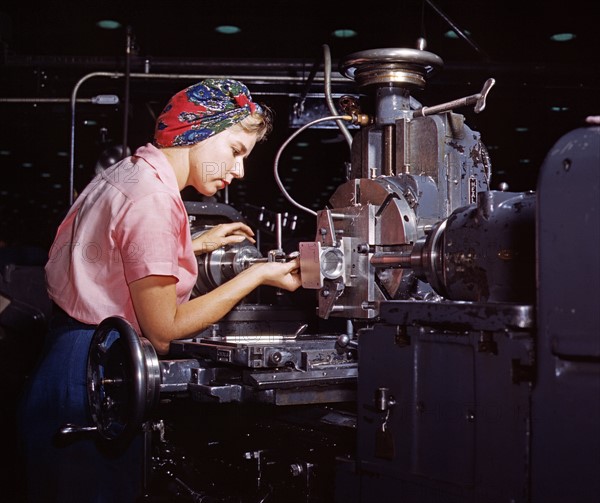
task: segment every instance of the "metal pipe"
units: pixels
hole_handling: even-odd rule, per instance
[[[323,46],[324,52],[324,71],[325,81],[324,90],[326,102],[330,111],[334,115],[340,115],[334,104],[331,95],[331,59],[328,45],[324,44]],[[351,148],[353,139],[348,130],[345,123],[340,120],[336,120],[336,123],[347,142],[349,147]]]
[[[127,156],[128,144],[128,130],[129,116],[130,94],[130,89],[131,59],[132,37],[132,30],[131,26],[128,26],[126,36],[126,49],[125,60],[126,64],[125,69],[124,103],[123,120],[123,133],[121,158],[123,159]]]
[[[329,116],[316,119],[304,125],[294,132],[282,145],[279,149],[275,157],[274,164],[274,177],[277,184],[282,193],[291,204],[304,211],[316,217],[317,212],[298,203],[289,195],[280,179],[278,171],[278,164],[282,153],[289,143],[298,135],[308,128],[316,124],[323,122],[335,120],[341,120],[352,121],[354,117],[346,115],[341,116]]]
[[[71,100],[68,98],[0,98],[0,102],[5,103],[30,103],[34,104],[53,103],[70,103]],[[93,98],[87,98],[85,99],[78,99],[76,103],[94,103]]]

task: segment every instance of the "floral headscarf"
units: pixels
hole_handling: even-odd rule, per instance
[[[154,138],[154,143],[158,148],[177,146],[193,145],[238,123],[256,111],[262,113],[262,107],[253,101],[248,88],[240,82],[232,79],[208,79],[191,86],[175,94],[168,103],[157,120]]]

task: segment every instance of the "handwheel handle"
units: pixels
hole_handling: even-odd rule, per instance
[[[69,423],[63,425],[59,430],[59,435],[68,435],[76,433],[80,433],[97,432],[98,428],[94,426],[81,426]]]

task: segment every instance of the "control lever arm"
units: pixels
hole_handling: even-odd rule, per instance
[[[413,117],[422,117],[436,114],[438,113],[450,111],[454,109],[475,104],[474,111],[478,113],[484,110],[486,105],[486,99],[489,92],[495,83],[495,79],[489,78],[485,82],[481,92],[462,98],[457,99],[452,101],[429,107],[423,107],[413,112]]]

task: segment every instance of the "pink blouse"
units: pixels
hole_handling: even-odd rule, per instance
[[[97,175],[78,197],[58,229],[46,267],[48,293],[53,301],[72,317],[84,323],[97,324],[107,317],[114,315],[123,316],[141,333],[134,311],[128,284],[149,275],[172,276],[176,278],[177,303],[187,302],[197,278],[198,266],[193,250],[187,212],[182,200],[175,175],[164,154],[150,143],[136,150],[134,155],[123,160]]]

